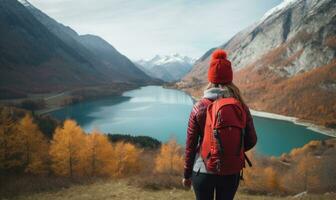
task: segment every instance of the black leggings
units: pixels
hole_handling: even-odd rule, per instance
[[[199,173],[193,172],[192,179],[193,188],[195,193],[196,197],[197,200],[213,200],[214,198],[214,193],[216,193],[216,200],[231,200],[233,199],[238,188],[240,178],[240,174],[239,173],[231,175],[227,175],[223,176],[209,174]]]

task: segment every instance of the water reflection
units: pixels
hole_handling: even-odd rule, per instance
[[[148,87],[133,91],[127,92],[123,95],[131,97],[130,102],[137,103],[154,103],[152,102],[167,104],[175,104],[188,105],[192,105],[193,101],[191,97],[187,95],[182,95],[181,91],[166,89],[162,90],[162,88],[160,89],[159,90],[157,86],[148,86]]]
[[[99,111],[103,111],[104,109],[109,107],[113,105],[116,105],[123,102],[127,101],[131,98],[130,97],[126,97],[122,96],[123,97],[118,97],[106,98],[98,100],[91,101],[79,103],[74,105],[67,106],[59,110],[54,111],[50,113],[50,114],[58,119],[62,120],[69,119],[74,119],[76,120],[78,124],[83,125],[89,124],[93,121],[99,118],[101,118],[104,116],[97,114],[96,115],[93,113],[99,113]]]

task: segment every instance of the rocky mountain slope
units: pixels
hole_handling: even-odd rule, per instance
[[[90,50],[96,59],[103,63],[103,65],[112,70],[113,70],[115,76],[122,80],[136,81],[140,82],[149,81],[149,76],[142,71],[138,69],[134,63],[130,61],[127,57],[118,52],[115,48],[103,39],[98,36],[88,34],[79,36],[81,44],[85,46],[86,48]]]
[[[330,0],[287,0],[265,14],[260,21],[240,32],[227,42],[217,47],[227,50],[234,67],[234,81],[241,89],[250,107],[259,110],[294,116],[330,127],[336,127],[336,50],[336,1]],[[196,63],[190,73],[189,72],[177,86],[186,90],[197,96],[201,96],[201,89],[206,83],[206,77],[210,56],[214,48],[205,53]]]
[[[56,91],[71,87],[105,84],[117,82],[132,82],[142,84],[152,80],[150,77],[137,68],[131,61],[121,54],[105,41],[97,37],[80,36],[70,28],[60,24],[34,7],[29,2],[22,0],[19,2],[15,0],[0,0],[0,62],[1,92],[18,91],[25,93],[36,92],[45,92]],[[94,43],[98,43],[96,46],[100,45],[99,56]],[[109,59],[102,59],[102,57],[109,55]]]
[[[161,56],[157,55],[153,58],[149,60],[140,60],[136,62],[138,67],[144,71],[149,75],[153,77],[158,78],[167,82],[169,82],[178,81],[190,71],[195,60],[186,56],[182,56],[178,54],[175,54],[171,55]]]

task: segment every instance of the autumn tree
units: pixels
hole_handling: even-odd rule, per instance
[[[63,125],[63,127],[56,128],[51,144],[49,153],[51,158],[52,164],[52,168],[55,174],[63,176],[70,176],[70,177],[83,175],[86,174],[87,158],[86,160],[87,147],[87,140],[85,135],[83,131],[80,126],[78,126],[76,122],[72,120],[66,120]]]
[[[16,122],[13,116],[13,111],[9,108],[2,108],[0,114],[0,170],[7,170],[15,168],[19,166],[20,166],[20,157],[21,159],[20,149],[16,148],[20,145],[20,138],[18,137],[18,133],[17,129]]]
[[[43,174],[47,173],[48,167],[47,169],[48,151],[48,143],[46,139],[39,129],[37,125],[33,121],[31,116],[27,114],[24,118],[21,119],[18,125],[17,130],[17,137],[19,138],[20,142],[17,147],[20,152],[20,165],[24,167],[25,171],[26,172],[34,174]]]
[[[268,167],[264,169],[264,173],[266,186],[270,191],[273,191],[279,188],[279,183],[276,171],[271,167]]]
[[[182,150],[181,146],[177,144],[176,140],[172,139],[167,143],[162,145],[159,153],[156,158],[155,163],[155,171],[161,173],[177,174],[181,172],[183,168],[183,159]]]
[[[131,174],[139,171],[141,166],[140,165],[140,155],[141,157],[142,150],[138,148],[132,144],[128,143],[119,142],[114,145],[114,157],[113,159],[114,161],[112,173],[115,176],[123,176]]]
[[[328,191],[336,191],[336,170],[335,172],[336,166],[336,140],[333,141],[334,144],[331,144],[332,141],[329,141],[327,145],[328,145],[328,150],[323,156],[321,159],[320,168],[319,170],[320,174],[319,179],[320,177],[320,187]]]
[[[307,154],[298,161],[295,172],[295,179],[302,183],[297,185],[301,185],[303,191],[307,191],[315,188],[319,185],[320,185],[319,181],[320,171],[320,159],[316,158],[315,156]]]
[[[91,134],[87,136],[87,170],[91,176],[99,176],[110,175],[113,171],[113,160],[114,154],[112,146],[108,139],[106,135],[104,135],[95,129]]]
[[[249,167],[243,168],[244,185],[248,190],[261,192],[274,193],[281,192],[282,188],[280,186],[279,168],[278,169],[279,163],[278,158],[274,157],[267,157],[259,155],[253,150],[248,152],[247,153],[248,157],[253,164],[253,167]]]

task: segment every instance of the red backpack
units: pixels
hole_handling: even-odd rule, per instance
[[[240,172],[243,167],[245,167],[244,134],[244,129],[246,126],[246,113],[241,103],[236,98],[231,97],[229,98],[221,98],[216,100],[208,106],[206,116],[203,140],[200,151],[201,156],[208,171],[212,172],[219,175],[227,175]],[[250,166],[250,161],[248,160],[249,164]]]

